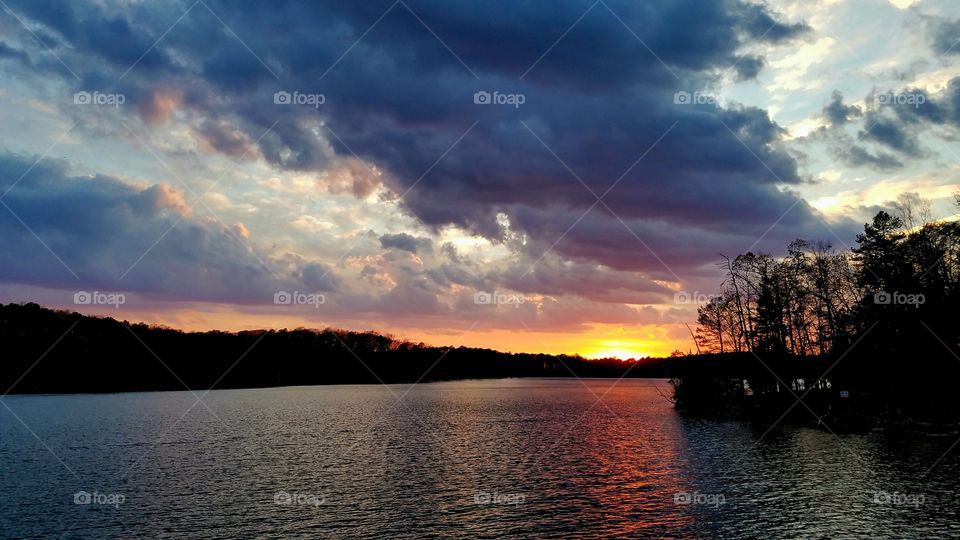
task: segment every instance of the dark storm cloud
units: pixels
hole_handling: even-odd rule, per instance
[[[948,84],[948,90],[937,95],[932,95],[921,89],[907,89],[899,95],[913,96],[914,103],[903,106],[895,106],[889,105],[885,108],[893,110],[899,120],[911,124],[926,122],[937,124],[943,123],[949,119],[951,109],[957,109],[949,89],[954,87],[955,83],[951,80]]]
[[[861,146],[854,145],[847,151],[839,155],[845,163],[853,167],[866,166],[882,172],[887,172],[904,167],[903,163],[893,156],[886,153],[882,153],[873,154]]]
[[[875,111],[870,111],[865,118],[865,123],[868,127],[866,131],[859,132],[858,136],[859,140],[870,140],[881,144],[910,157],[920,157],[922,154],[915,134],[903,128],[901,123],[886,117]]]
[[[872,93],[866,98],[875,105],[863,115],[863,127],[858,133],[857,140],[897,152],[893,154],[879,150],[873,151],[862,145],[852,145],[849,150],[836,149],[835,153],[848,165],[870,167],[880,171],[890,171],[904,166],[904,159],[922,159],[931,154],[931,150],[921,147],[920,136],[935,126],[940,126],[954,132],[954,136],[960,136],[960,78],[951,79],[944,90],[931,94],[921,89],[907,88]],[[824,111],[825,116],[841,118],[848,114],[850,108],[843,105],[839,94],[835,93],[832,102]],[[840,137],[841,145],[848,144]]]
[[[811,27],[804,23],[785,24],[774,17],[765,6],[758,4],[739,4],[735,9],[739,10],[740,19],[744,28],[749,34],[754,39],[776,43],[790,40],[810,31]]]
[[[26,54],[21,50],[12,47],[3,41],[0,41],[0,59],[14,59],[25,63],[29,63],[29,60]]]
[[[919,89],[905,89],[901,94],[915,97],[915,104],[899,105],[890,105],[886,108],[892,109],[901,121],[911,124],[941,125],[960,129],[960,77],[955,77],[949,81],[944,89],[937,93],[931,94]]]
[[[207,120],[203,122],[195,132],[211,149],[235,158],[250,157],[256,156],[256,152],[253,148],[251,140],[241,131],[223,122],[216,122]]]
[[[491,3],[409,0],[408,7],[388,1],[318,2],[136,4],[121,11],[84,3],[23,1],[10,3],[16,11],[57,37],[57,51],[82,79],[82,84],[63,74],[70,89],[122,87],[131,97],[132,110],[154,110],[158,90],[179,90],[176,106],[194,119],[195,131],[213,150],[236,157],[255,141],[259,155],[277,168],[317,172],[354,152],[385,171],[384,180],[429,227],[454,224],[496,241],[506,241],[499,213],[510,219],[512,233],[530,235],[529,250],[548,247],[595,202],[595,198],[619,181],[605,200],[615,215],[601,205],[555,249],[556,254],[595,261],[612,267],[663,270],[645,249],[617,249],[633,237],[619,221],[644,229],[651,243],[678,272],[703,260],[688,250],[737,249],[759,236],[787,210],[793,208],[780,223],[799,236],[815,230],[818,218],[794,193],[777,187],[802,182],[795,160],[777,146],[784,132],[761,108],[682,102],[676,92],[706,89],[725,71],[733,70],[739,78],[755,78],[765,62],[762,56],[742,56],[737,52],[751,43],[780,44],[810,31],[803,22],[785,22],[762,5],[735,0],[713,2],[665,0],[596,2],[565,0],[545,6],[532,2]],[[474,104],[478,91],[523,95],[523,105]],[[273,102],[277,92],[323,95],[324,103],[316,106]],[[724,244],[681,247],[669,244],[672,238],[701,236]],[[382,246],[410,250],[411,244],[389,238]]]
[[[953,21],[945,20],[941,20],[934,23],[931,38],[933,50],[941,55],[952,54],[960,54],[958,47],[960,44],[960,20]]]
[[[765,59],[762,57],[754,57],[749,56],[738,59],[735,67],[738,80],[751,80],[757,78],[760,72],[765,65]]]
[[[855,105],[845,105],[843,102],[843,97],[840,91],[834,90],[831,96],[830,103],[823,109],[822,114],[831,126],[841,126],[854,119],[859,118],[862,114],[861,108]]]
[[[602,261],[615,270],[624,271],[640,268],[652,279],[672,281],[681,280],[707,266],[712,267],[718,260],[718,253],[740,253],[748,250],[774,252],[796,238],[833,239],[834,233],[842,235],[843,241],[852,242],[857,226],[846,223],[826,225],[817,219],[812,208],[788,193],[762,195],[769,197],[780,196],[780,205],[777,209],[752,218],[751,223],[759,223],[764,220],[762,228],[748,224],[735,225],[736,216],[750,211],[750,204],[757,196],[747,193],[741,194],[740,207],[726,214],[711,208],[709,192],[698,197],[691,195],[685,207],[679,204],[672,210],[685,211],[692,216],[702,211],[713,213],[718,222],[716,227],[696,227],[664,219],[609,219],[609,213],[602,209],[595,209],[581,219],[578,225],[564,234],[576,218],[552,212],[521,213],[518,220],[538,233],[534,236],[545,240],[529,243],[525,250],[529,259],[535,259],[548,249],[554,240],[563,237],[552,250],[572,260],[581,262]]]
[[[302,282],[309,290],[320,291],[335,291],[339,289],[339,281],[331,268],[325,265],[317,263],[307,263],[302,269],[301,274]]]
[[[418,238],[406,233],[392,234],[384,235],[379,238],[381,246],[386,249],[397,249],[410,252],[415,254],[419,252],[428,252],[432,250],[432,241],[428,238]]]

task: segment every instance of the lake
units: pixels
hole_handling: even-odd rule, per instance
[[[0,537],[235,538],[274,537],[348,538],[511,537],[544,538],[642,537],[723,538],[959,537],[960,446],[942,457],[957,439],[957,434],[894,436],[877,433],[838,436],[826,431],[785,426],[772,430],[738,421],[721,422],[684,418],[668,402],[669,384],[661,380],[512,379],[381,386],[356,385],[186,392],[85,395],[5,396],[0,407]]]

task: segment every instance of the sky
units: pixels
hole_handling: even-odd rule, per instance
[[[762,4],[738,0],[580,0],[493,2],[418,0],[286,2],[76,0],[1,0],[0,24],[0,302],[26,302],[190,330],[325,327],[379,331],[418,343],[628,358],[690,350],[696,307],[720,287],[719,257],[750,251],[782,254],[792,239],[821,240],[846,250],[869,217],[907,193],[930,199],[935,216],[950,218],[960,156],[960,5],[951,0],[780,0]]]

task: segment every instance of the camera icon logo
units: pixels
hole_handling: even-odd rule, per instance
[[[684,492],[675,493],[673,498],[675,504],[685,505],[689,505],[693,502],[693,498],[691,494]]]
[[[891,304],[892,298],[891,294],[885,291],[879,291],[874,294],[874,303],[878,305],[887,305]]]
[[[281,305],[288,305],[292,303],[292,296],[289,292],[285,291],[279,291],[274,294],[274,304]]]
[[[688,304],[692,303],[692,295],[685,291],[681,291],[674,294],[674,304]]]
[[[281,505],[291,505],[293,498],[290,493],[285,492],[281,491],[276,493],[274,497],[274,503]]]
[[[74,304],[79,305],[90,305],[93,300],[91,293],[84,291],[78,291],[73,295]]]
[[[475,104],[482,105],[490,104],[492,102],[490,93],[486,91],[479,91],[474,94],[473,99]]]
[[[79,91],[74,94],[74,104],[83,105],[89,105],[92,101],[92,97],[90,93],[85,91]]]
[[[484,305],[490,305],[493,301],[493,295],[488,292],[477,292],[474,296],[474,300],[475,304]]]
[[[684,91],[679,91],[674,94],[673,99],[674,104],[690,104],[692,100],[691,99],[691,93]]]
[[[279,104],[284,105],[291,104],[291,93],[284,91],[279,91],[274,93],[273,98],[274,104]]]
[[[92,495],[85,491],[80,491],[74,494],[74,503],[78,505],[87,505],[91,504],[92,500]]]

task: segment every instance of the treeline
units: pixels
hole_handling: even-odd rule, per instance
[[[746,351],[789,354],[797,356],[822,355],[845,350],[867,332],[878,330],[885,342],[899,351],[912,351],[919,343],[904,340],[919,328],[930,327],[921,334],[932,339],[931,332],[955,348],[958,341],[958,303],[960,299],[960,221],[915,221],[918,213],[911,203],[905,201],[899,217],[880,211],[857,237],[857,246],[849,251],[838,251],[828,244],[795,240],[782,258],[748,252],[733,259],[724,258],[722,265],[726,274],[720,294],[698,309],[697,344],[703,352],[737,352]]]
[[[820,242],[813,244],[797,239],[788,248],[788,256],[780,259],[767,254],[744,253],[733,259],[724,258],[723,265],[726,275],[721,292],[698,310],[696,341],[702,352],[754,352],[787,353],[800,356],[825,354],[856,332],[854,316],[860,293],[856,285],[856,274],[850,254],[835,251],[830,245]]]
[[[829,373],[780,381],[770,373],[760,380],[739,382],[756,401],[762,394],[783,392],[784,382],[808,393],[836,394],[842,387],[844,394],[869,395],[881,407],[900,411],[937,408],[937,403],[956,402],[960,371],[960,221],[930,219],[929,203],[914,197],[902,197],[893,214],[881,210],[856,238],[856,247],[841,251],[824,242],[793,241],[783,257],[751,253],[721,259],[725,275],[719,294],[698,309],[697,346],[703,352],[751,353],[758,361],[781,364],[786,358],[828,358]]]
[[[492,350],[462,347],[435,347],[401,340],[371,332],[353,332],[335,329],[315,330],[311,329],[189,332],[45,308],[33,303],[0,305],[0,393],[68,393],[233,388],[356,383],[409,383],[444,380],[519,377],[576,377],[665,376],[666,372],[654,362],[642,365],[616,360],[587,360],[578,356],[504,353]]]

